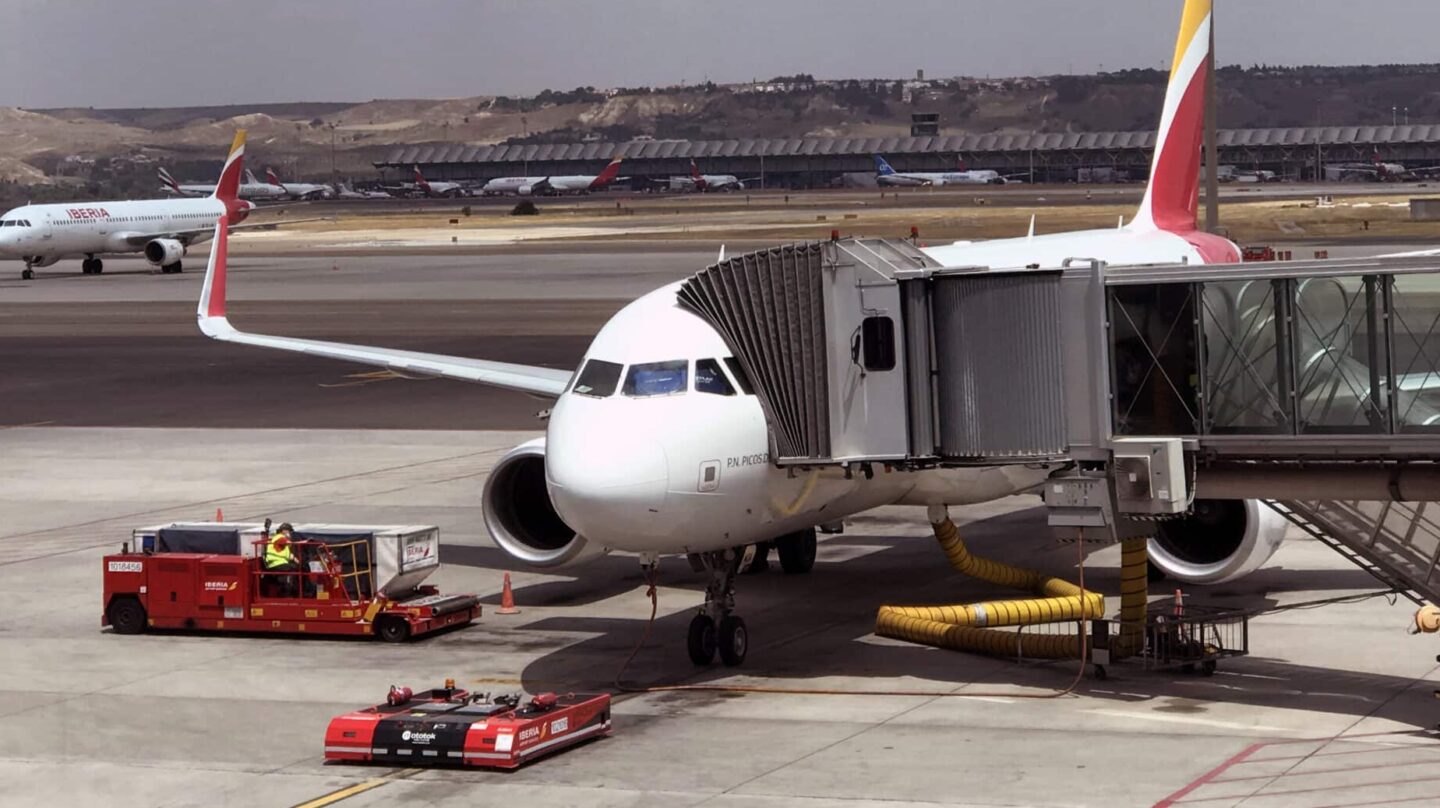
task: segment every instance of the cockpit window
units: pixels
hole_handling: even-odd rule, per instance
[[[636,397],[644,397],[679,394],[685,392],[688,386],[688,362],[683,359],[663,362],[645,363],[630,366],[622,391],[626,395]]]
[[[714,358],[696,360],[694,385],[697,392],[728,396],[734,395],[735,391],[721,369],[719,364]]]
[[[599,398],[608,397],[614,393],[618,385],[623,368],[621,364],[595,359],[590,359],[585,365],[572,388],[572,392]]]
[[[744,394],[749,395],[753,395],[753,388],[741,365],[735,357],[725,357],[724,361]]]

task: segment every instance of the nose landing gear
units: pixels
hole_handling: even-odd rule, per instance
[[[701,565],[710,572],[710,580],[706,590],[706,601],[690,623],[687,640],[687,649],[691,659],[696,665],[705,666],[712,664],[717,653],[726,666],[736,666],[744,661],[748,648],[748,630],[743,619],[732,614],[734,607],[734,580],[743,561],[743,554],[736,550],[724,550],[692,555],[692,562]]]

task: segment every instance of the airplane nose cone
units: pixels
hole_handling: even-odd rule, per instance
[[[564,521],[582,535],[610,546],[626,550],[627,541],[652,535],[659,527],[665,504],[668,481],[668,467],[663,447],[651,440],[610,433],[552,434],[547,441],[546,467],[553,503]]]

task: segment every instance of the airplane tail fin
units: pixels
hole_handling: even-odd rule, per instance
[[[267,167],[266,172],[267,183],[280,188],[284,189],[284,184],[280,181],[273,168]]]
[[[159,178],[163,184],[171,189],[177,194],[184,194],[178,184],[165,168],[162,167],[157,170]]]
[[[968,170],[966,163],[963,157],[957,156],[957,171],[964,172]]]
[[[877,174],[884,176],[892,175],[896,172],[894,170],[883,157],[877,154],[873,156],[876,168]]]
[[[431,190],[429,183],[425,180],[417,164],[413,166],[414,180],[416,186],[422,189],[427,195],[430,194]]]
[[[698,180],[702,177],[695,162],[693,158],[690,161],[691,178]]]
[[[246,134],[244,128],[237,131],[225,163],[214,191],[212,197],[226,201],[233,201],[237,199],[243,167],[243,159]]]
[[[617,177],[623,158],[616,156],[592,182],[590,188],[595,189],[602,188],[614,181]]]
[[[1205,92],[1211,54],[1209,49],[1212,0],[1186,0],[1159,127],[1156,137],[1150,179],[1140,208],[1131,224],[1135,228],[1183,232],[1195,231],[1197,224],[1199,178],[1203,137]]]

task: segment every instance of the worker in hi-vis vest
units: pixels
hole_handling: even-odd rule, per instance
[[[281,524],[266,543],[263,561],[265,572],[273,574],[284,595],[293,596],[299,591],[298,583],[300,567],[291,545],[293,541],[293,529],[291,524],[287,522]]]

